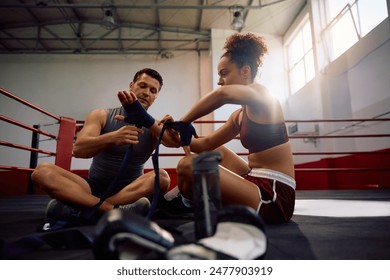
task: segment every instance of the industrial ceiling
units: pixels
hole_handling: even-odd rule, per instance
[[[41,1],[26,0],[10,1],[5,0],[0,3],[0,54],[20,54],[24,53],[45,54],[73,54],[77,53],[90,54],[148,54],[159,55],[163,58],[168,58],[174,51],[202,51],[209,50],[211,29],[232,29],[231,22],[239,16],[244,26],[234,27],[237,32],[254,32],[282,36],[306,4],[306,0],[239,0],[229,1],[207,0],[150,0],[138,1],[110,0],[51,0]]]

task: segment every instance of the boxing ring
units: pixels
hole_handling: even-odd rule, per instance
[[[390,260],[390,147],[372,151],[350,150],[317,151],[316,146],[326,147],[325,139],[337,139],[390,139],[387,129],[374,133],[361,133],[341,134],[347,130],[355,128],[362,128],[362,124],[373,123],[382,128],[389,124],[390,119],[380,116],[368,119],[308,120],[286,120],[289,131],[289,137],[293,144],[294,161],[300,157],[315,157],[315,161],[296,163],[297,197],[294,215],[289,223],[278,225],[267,225],[268,249],[265,259],[273,260],[344,260],[357,259],[368,260],[379,259]],[[0,141],[0,148],[22,150],[30,156],[29,166],[14,166],[5,164],[7,159],[1,156],[0,172],[1,176],[0,209],[0,242],[11,242],[25,236],[37,233],[37,228],[43,221],[46,205],[50,198],[45,194],[34,188],[28,178],[38,162],[39,155],[52,158],[55,164],[71,171],[72,153],[72,144],[83,123],[72,118],[57,116],[1,88],[2,97],[8,98],[52,119],[57,127],[54,133],[45,131],[42,125],[28,124],[8,116],[1,115],[0,120],[4,123],[27,131],[31,134],[30,145],[3,140],[3,131]],[[31,251],[16,258],[20,259],[95,259],[91,249],[54,249],[44,246],[41,250]],[[164,228],[173,229],[189,238],[193,238],[192,222],[189,216],[175,213],[155,217],[156,222]],[[54,151],[40,148],[40,135],[55,142]],[[94,232],[94,226],[82,226],[78,229],[92,236]],[[296,128],[301,124],[305,127],[307,123],[314,124],[308,133]],[[159,156],[181,158],[182,153],[163,153]],[[332,133],[320,134],[320,127],[329,126]],[[311,151],[302,151],[294,147],[311,145]],[[198,124],[218,124],[224,121],[199,121]],[[150,260],[157,257],[152,253],[143,257]],[[342,128],[337,128],[337,123],[350,123]],[[246,153],[238,151],[238,154],[245,157]],[[18,187],[23,191],[11,191]],[[294,146],[295,140],[300,142]],[[172,177],[174,185],[176,180]]]

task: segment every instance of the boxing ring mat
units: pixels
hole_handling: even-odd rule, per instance
[[[268,247],[265,259],[276,260],[374,260],[379,259],[386,260],[390,259],[390,188],[373,188],[371,189],[327,190],[297,190],[295,211],[291,221],[285,224],[267,225]],[[46,195],[29,194],[31,195],[0,196],[0,243],[8,243],[33,234],[38,234],[37,229],[43,222],[46,206],[50,198]],[[95,259],[91,249],[55,249],[45,246],[37,250],[18,256],[17,259],[35,259],[42,260],[59,259],[63,260],[80,259]],[[153,219],[162,227],[175,230],[176,234],[185,236],[189,239],[194,237],[193,224],[190,218],[184,215],[170,216],[161,215]],[[76,228],[93,238],[94,232],[94,226],[82,226]],[[140,258],[151,259],[159,258],[151,252]],[[3,169],[11,170],[16,168],[3,166]],[[62,162],[63,166],[67,166],[69,162]]]
[[[297,191],[296,211],[291,221],[285,224],[266,226],[268,238],[268,249],[265,259],[282,260],[372,260],[379,259],[386,260],[390,259],[390,189],[377,189],[375,190],[346,190],[314,191]],[[0,197],[0,239],[7,242],[11,242],[25,236],[37,233],[37,227],[43,222],[45,208],[50,197],[39,195],[26,195],[10,197]],[[67,250],[55,250],[49,247],[44,247],[39,250],[22,255],[20,259],[95,259],[91,249]],[[175,230],[186,236],[192,236],[192,222],[186,218],[177,217],[173,219],[165,218],[157,218],[156,222],[163,227],[175,228]],[[95,226],[86,226],[76,228],[89,235],[93,236]],[[158,258],[151,252],[143,257],[147,259]]]

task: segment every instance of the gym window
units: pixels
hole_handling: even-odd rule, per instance
[[[328,6],[329,22],[325,30],[328,40],[328,48],[330,61],[334,60],[342,54],[385,19],[388,16],[386,0],[378,0],[374,1],[370,0],[328,0]]]
[[[310,22],[308,18],[303,22],[301,29],[300,27],[296,34],[291,41],[287,46],[288,68],[289,77],[290,89],[291,94],[294,94],[311,80],[314,78],[315,74],[314,60],[312,39]]]

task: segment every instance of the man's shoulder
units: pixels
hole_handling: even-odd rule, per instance
[[[111,113],[119,114],[122,113],[123,109],[122,111],[122,107],[116,107],[112,108],[104,109],[106,112],[106,113],[110,114]]]
[[[97,108],[90,111],[89,115],[98,116],[106,118],[107,116],[112,115],[114,116],[122,113],[122,111],[121,107],[117,107],[113,108]]]
[[[106,110],[108,109],[106,109],[96,108],[98,109],[94,109],[89,112],[87,116],[87,119],[91,119],[92,117],[94,119],[103,117],[107,116],[108,111]]]

